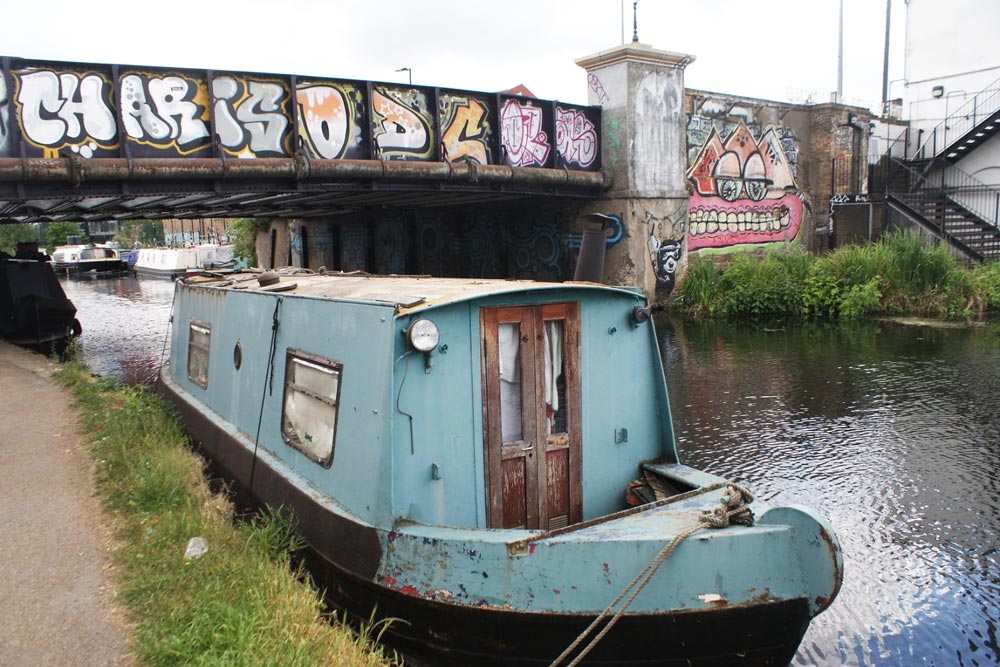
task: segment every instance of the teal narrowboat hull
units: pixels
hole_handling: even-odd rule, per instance
[[[219,288],[178,284],[170,363],[162,368],[160,387],[217,473],[256,504],[291,508],[309,550],[310,569],[331,604],[359,619],[394,618],[385,635],[408,654],[439,664],[548,665],[625,591],[613,629],[586,654],[584,665],[782,665],[791,659],[811,618],[830,605],[841,585],[843,560],[831,525],[808,509],[751,502],[755,523],[712,530],[700,518],[727,499],[726,480],[677,463],[659,355],[651,326],[627,318],[640,301],[635,293],[592,286],[528,286],[467,282],[460,298],[444,299],[445,281],[400,280],[410,295],[386,304],[387,279],[296,278],[301,284],[274,292],[245,288],[238,277]],[[546,343],[544,370],[566,384],[537,424],[547,427],[559,405],[584,406],[541,441],[490,438],[500,429],[489,386],[498,343],[489,336],[495,321],[516,320],[525,336],[513,343],[530,352],[532,334]],[[406,335],[416,318],[434,318],[442,336],[419,355],[407,348]],[[549,490],[537,500],[548,523],[527,512],[505,486],[531,482]],[[629,507],[624,500],[631,480],[641,477],[662,481],[659,499]],[[300,417],[311,444],[314,432],[337,443],[329,452],[296,442],[290,424]],[[544,444],[543,480],[514,475]],[[574,345],[595,350],[595,356],[554,366],[549,360],[570,357]],[[533,325],[529,318],[563,318],[563,330]],[[550,348],[552,331],[564,331],[565,348]],[[490,465],[493,444],[503,445],[504,459]],[[332,431],[316,421],[324,414],[335,414]],[[558,458],[574,447],[572,432],[580,433],[577,454]],[[535,400],[545,392],[541,377],[530,395]],[[638,386],[635,396],[617,387],[626,366],[622,387]],[[235,345],[233,358],[212,351]],[[652,574],[636,586],[636,577],[645,570]],[[419,288],[432,296],[414,299]],[[560,518],[554,507],[570,507]]]

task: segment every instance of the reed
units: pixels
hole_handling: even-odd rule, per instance
[[[677,295],[680,302],[684,303],[691,314],[699,316],[713,316],[718,308],[721,297],[721,270],[717,269],[712,259],[696,258],[689,263],[687,272],[685,277],[678,287]]]
[[[278,511],[246,521],[235,521],[231,504],[224,497],[210,493],[203,476],[203,463],[189,448],[178,420],[166,404],[146,390],[117,387],[112,381],[93,378],[84,366],[70,362],[59,375],[62,381],[71,388],[85,427],[96,464],[97,484],[120,543],[115,555],[118,595],[127,603],[133,625],[132,646],[139,665],[320,666],[370,667],[393,664],[367,633],[355,634],[343,624],[333,623],[303,571],[292,563],[293,552],[301,546],[295,536],[294,522]],[[196,536],[205,538],[209,551],[199,558],[185,559],[187,540]]]

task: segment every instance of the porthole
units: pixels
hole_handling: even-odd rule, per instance
[[[239,370],[241,366],[242,362],[242,348],[241,344],[238,340],[234,347],[233,356],[233,361],[235,369]]]

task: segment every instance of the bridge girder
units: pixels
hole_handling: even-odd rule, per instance
[[[479,203],[525,197],[598,198],[611,184],[606,172],[529,168],[468,163],[390,161],[382,160],[303,160],[299,158],[259,158],[248,160],[218,158],[161,159],[157,158],[22,158],[0,158],[0,223],[214,217],[312,217],[332,215],[371,206],[390,207],[426,207]]]

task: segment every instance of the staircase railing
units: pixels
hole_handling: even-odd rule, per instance
[[[929,159],[937,156],[946,149],[1000,109],[1000,77],[949,115],[929,132],[923,138],[910,156],[911,159]],[[927,155],[928,146],[930,150]]]
[[[935,200],[945,200],[976,216],[984,223],[996,227],[1000,227],[1000,190],[995,186],[985,184],[953,166],[923,174],[899,159],[883,156],[874,169],[879,174],[875,178],[887,195],[893,195],[905,201],[920,202]]]

